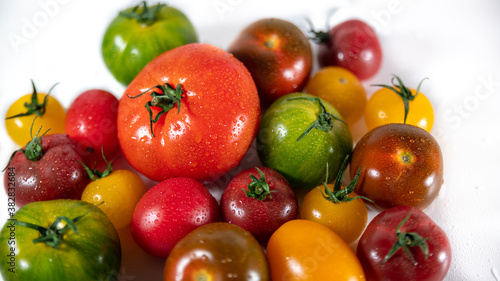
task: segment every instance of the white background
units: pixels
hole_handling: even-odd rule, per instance
[[[382,70],[372,79],[365,82],[369,96],[375,90],[368,86],[373,83],[388,83],[392,74],[398,74],[409,85],[417,85],[422,78],[428,77],[421,89],[432,102],[436,116],[433,134],[441,145],[445,163],[445,182],[439,196],[426,211],[447,233],[451,242],[453,254],[452,264],[446,280],[500,280],[500,185],[499,181],[500,135],[498,123],[500,119],[500,1],[490,0],[471,1],[391,0],[363,1],[322,1],[204,0],[189,1],[171,0],[169,4],[184,11],[196,27],[201,42],[211,43],[225,49],[245,26],[260,18],[277,17],[291,21],[306,30],[305,17],[310,17],[317,27],[324,28],[328,12],[334,8],[340,9],[330,20],[331,25],[352,17],[360,18],[371,24],[379,35],[384,54]],[[71,0],[7,1],[0,1],[0,116],[4,116],[9,105],[21,96],[31,92],[30,78],[34,80],[40,93],[46,91],[55,83],[59,83],[52,94],[67,108],[77,95],[88,89],[99,88],[107,90],[120,97],[124,89],[110,74],[105,67],[100,52],[101,39],[107,26],[120,10],[135,5],[140,1],[81,1]],[[120,232],[124,246],[124,259],[120,280],[161,280],[164,260],[149,257],[134,245],[125,229]],[[0,122],[0,166],[4,168],[11,153],[17,148],[7,135],[4,122]],[[2,223],[7,217],[7,197],[0,191],[0,213]],[[367,131],[362,120],[352,130],[356,142]],[[370,210],[370,218],[376,211]]]

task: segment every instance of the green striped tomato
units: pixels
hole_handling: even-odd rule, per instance
[[[124,85],[128,85],[142,69],[145,65],[156,57],[164,52],[174,48],[189,43],[193,43],[198,41],[197,35],[193,25],[187,17],[182,12],[175,8],[163,4],[159,4],[152,6],[141,5],[127,9],[119,13],[119,14],[110,24],[105,33],[102,44],[102,53],[105,64],[115,78]]]
[[[82,280],[116,280],[119,272],[121,261],[121,248],[118,234],[110,221],[102,211],[92,204],[83,201],[62,199],[58,200],[33,202],[23,206],[5,224],[0,233],[0,269],[3,279],[13,281],[30,280],[49,280],[53,281]],[[54,224],[57,231],[69,224],[62,220],[58,223],[54,223],[59,216],[64,216],[73,222],[77,232],[69,228],[61,232],[59,245],[52,240],[35,243],[35,240],[43,236],[40,231],[21,224],[26,223],[38,226],[47,229]]]
[[[326,101],[311,95],[303,93],[294,93],[282,97],[274,102],[268,109],[262,118],[257,139],[257,149],[262,164],[278,171],[286,178],[293,187],[312,188],[325,181],[326,173],[326,167],[328,163],[328,181],[333,180],[337,174],[345,157],[352,152],[352,136],[350,130],[336,109]],[[319,122],[323,129],[315,128],[305,134],[306,130],[310,127],[313,122]],[[329,115],[321,117],[324,111],[321,104]],[[330,126],[324,124],[330,122]]]

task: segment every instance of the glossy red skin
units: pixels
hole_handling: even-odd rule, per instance
[[[186,236],[177,244],[167,259],[164,271],[164,276],[163,280],[174,281],[185,281],[190,280],[194,281],[207,280],[247,280],[264,281],[271,280],[269,266],[263,249],[249,232],[233,224],[219,222],[205,225],[193,231]]]
[[[398,206],[386,210],[377,215],[369,224],[359,241],[357,249],[357,255],[364,269],[366,277],[368,281],[384,280],[388,281],[393,280],[418,281],[422,280],[431,281],[440,281],[444,279],[448,271],[451,261],[451,249],[449,241],[444,231],[429,217],[422,211],[414,208],[410,218],[404,224],[400,229],[400,232],[414,232],[425,238],[429,248],[429,254],[427,260],[419,247],[409,248],[417,264],[415,265],[405,253],[400,248],[385,264],[379,265],[397,240],[396,233],[396,229],[398,225],[408,214],[412,208],[407,206]]]
[[[440,146],[430,133],[416,126],[396,123],[381,126],[369,131],[357,144],[353,151],[350,166],[351,180],[361,166],[360,176],[354,191],[357,195],[365,196],[373,200],[376,206],[381,209],[385,209],[396,206],[404,205],[423,209],[430,205],[438,195],[443,182],[443,160]],[[402,161],[402,154],[410,155],[412,160],[409,164]]]
[[[204,185],[193,179],[179,177],[169,179],[161,182],[150,189],[141,199],[136,206],[132,218],[130,228],[132,236],[136,243],[146,252],[151,255],[162,258],[166,258],[177,242],[187,234],[198,227],[209,223],[219,221],[221,216],[219,206],[216,200]]]
[[[182,46],[164,53],[148,64],[131,83],[120,100],[118,114],[118,137],[123,154],[132,167],[151,179],[158,181],[177,176],[194,178],[201,181],[215,179],[239,164],[249,148],[257,132],[260,116],[260,103],[255,85],[250,74],[243,64],[222,49],[206,44],[195,43]],[[186,92],[181,101],[181,108],[179,114],[177,106],[162,116],[153,127],[155,137],[151,136],[149,115],[145,107],[146,103],[152,99],[148,93],[134,99],[127,96],[135,96],[156,85],[164,84],[167,80],[174,88],[180,82]],[[158,107],[151,107],[155,117],[160,110]]]
[[[252,182],[249,174],[253,174],[258,180],[260,176],[256,168],[251,168],[241,172],[235,177],[231,181],[224,191],[221,198],[221,206],[225,221],[239,226],[250,232],[261,244],[265,245],[271,236],[281,225],[290,220],[298,218],[299,211],[297,197],[286,179],[279,173],[272,169],[264,167],[258,167],[264,174],[271,191],[271,196],[262,201],[254,198],[248,197],[243,189],[248,190],[248,184]]]
[[[103,161],[101,150],[103,148],[106,159],[110,160],[119,148],[117,133],[117,126],[118,100],[115,96],[108,92],[103,90],[96,89],[83,92],[71,104],[67,112],[65,127],[66,133],[72,138],[79,142],[79,148],[81,152],[89,155],[90,162]]]
[[[228,50],[237,58],[242,61],[251,73],[254,80],[257,86],[261,99],[264,103],[269,104],[283,95],[302,90],[305,86],[309,78],[311,72],[313,59],[312,56],[312,50],[308,39],[300,29],[292,23],[280,19],[270,18],[266,18],[253,23],[243,30],[230,46]]]
[[[20,207],[28,203],[36,201],[44,201],[58,199],[75,199],[79,200],[83,191],[90,180],[89,176],[78,160],[88,165],[88,160],[85,155],[79,154],[77,147],[77,142],[65,134],[44,135],[41,139],[43,154],[41,159],[37,161],[29,161],[22,152],[18,151],[6,169],[4,176],[4,186],[7,193],[11,192],[10,188],[15,187],[15,204]],[[8,173],[12,171],[15,175]]]
[[[319,45],[318,50],[318,59],[321,67],[332,65],[344,67],[351,71],[361,80],[365,80],[370,78],[375,75],[381,66],[382,58],[382,50],[377,36],[374,30],[367,24],[359,20],[348,20],[332,28],[329,32],[330,37],[328,41]]]

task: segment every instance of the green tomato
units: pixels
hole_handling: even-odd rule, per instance
[[[286,177],[292,187],[311,188],[325,182],[328,164],[328,183],[335,178],[345,157],[352,152],[352,136],[348,126],[334,107],[326,101],[312,95],[301,93],[292,93],[277,100],[271,105],[262,118],[257,139],[257,148],[260,159],[263,165],[276,170]]]
[[[124,10],[114,19],[108,27],[105,33],[102,44],[102,54],[107,67],[115,78],[124,85],[128,85],[142,69],[147,63],[166,51],[189,43],[193,43],[198,41],[196,32],[192,24],[186,16],[179,10],[164,4],[159,4],[149,7],[143,2],[141,7],[141,5]]]
[[[100,209],[89,203],[83,201],[62,199],[58,200],[33,202],[22,207],[6,222],[0,233],[1,273],[4,280],[30,280],[49,280],[53,281],[66,280],[117,280],[121,262],[121,248],[118,234],[110,221]]]

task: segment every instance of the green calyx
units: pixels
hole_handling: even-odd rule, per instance
[[[308,38],[314,42],[320,44],[326,44],[330,42],[331,38],[331,37],[329,33],[324,31],[316,31],[312,22],[310,18],[307,18],[305,19],[308,24],[310,29],[309,28],[308,32],[310,35]]]
[[[337,175],[334,185],[334,189],[332,192],[327,185],[328,177],[328,162],[326,168],[326,175],[324,185],[324,193],[319,186],[317,187],[320,191],[325,199],[334,203],[349,202],[354,200],[360,198],[364,199],[373,203],[372,200],[364,196],[348,197],[348,195],[352,193],[355,187],[359,177],[361,171],[361,167],[351,182],[346,188],[342,189],[342,182],[343,174],[349,162],[350,155],[347,155],[344,160],[342,165]]]
[[[158,4],[151,8],[147,6],[146,1],[143,1],[142,3],[136,6],[130,11],[120,11],[119,15],[124,17],[137,20],[141,24],[145,24],[143,25],[149,26],[155,23],[157,19],[157,15],[161,8],[167,5],[158,3]]]
[[[31,98],[31,103],[26,102],[24,105],[27,111],[25,113],[21,113],[13,116],[7,117],[6,120],[19,117],[28,116],[35,114],[37,116],[43,116],[45,112],[47,103],[48,102],[48,98],[50,94],[53,89],[57,84],[57,83],[52,86],[47,94],[44,98],[43,102],[39,104],[38,101],[38,94],[35,86],[33,80],[31,80],[33,90]]]
[[[41,142],[41,138],[51,130],[49,129],[42,134],[42,136],[38,137],[42,127],[40,127],[35,136],[34,138],[32,134],[32,129],[37,116],[35,116],[35,117],[30,128],[30,134],[32,138],[32,140],[26,145],[26,149],[22,148],[13,152],[8,162],[6,167],[1,172],[5,171],[12,161],[17,152],[22,152],[28,160],[33,161],[39,161],[43,156],[43,148]]]
[[[80,220],[86,215],[92,211],[104,202],[102,202],[95,206],[82,215],[75,218],[71,219],[65,216],[60,216],[56,218],[50,227],[46,228],[41,226],[30,223],[20,221],[16,221],[15,224],[18,225],[36,230],[40,232],[40,236],[32,241],[35,244],[40,243],[44,243],[49,246],[57,250],[63,241],[63,236],[69,229],[73,230],[78,235],[78,231],[76,227],[76,223]]]
[[[303,99],[303,100],[307,100],[315,102],[319,102],[318,103],[322,111],[318,114],[318,118],[309,125],[306,129],[296,140],[296,142],[300,140],[308,134],[311,130],[316,129],[326,132],[330,131],[333,127],[333,120],[336,120],[345,123],[343,120],[335,116],[327,111],[324,105],[319,97],[297,97],[293,98],[287,99],[287,101]]]
[[[109,175],[113,172],[113,169],[112,164],[113,160],[109,161],[105,158],[103,147],[101,149],[102,156],[106,164],[107,164],[105,170],[101,172],[96,167],[92,170],[88,167],[82,162],[78,160],[78,161],[84,168],[87,172],[89,176],[89,178],[93,181],[103,178]],[[96,165],[95,165],[93,166],[98,166]]]
[[[147,102],[145,106],[149,114],[150,118],[150,130],[153,137],[155,137],[153,130],[153,124],[157,122],[161,116],[169,111],[170,111],[176,104],[178,108],[177,113],[179,113],[181,108],[181,99],[184,92],[181,84],[177,84],[175,90],[170,84],[166,83],[162,85],[157,85],[147,90],[136,96],[131,97],[127,95],[128,98],[134,99],[139,97],[154,89],[160,90],[160,92],[153,91],[150,95],[152,98],[152,100]],[[153,119],[153,113],[151,109],[152,106],[156,106],[162,108]]]
[[[408,214],[400,223],[397,227],[396,230],[397,241],[390,250],[388,254],[387,254],[379,265],[380,266],[386,262],[401,248],[410,259],[413,264],[418,264],[409,250],[409,248],[418,246],[424,254],[426,260],[428,258],[429,252],[428,245],[425,238],[421,237],[418,233],[412,232],[404,233],[406,232],[400,232],[400,228],[406,223],[411,216],[413,211],[413,207]]]
[[[406,125],[406,120],[408,115],[409,109],[409,102],[414,100],[417,95],[418,95],[420,87],[424,80],[429,79],[427,78],[422,79],[418,86],[414,95],[412,94],[411,89],[405,86],[402,81],[398,76],[394,75],[394,76],[391,80],[392,86],[388,85],[380,84],[371,85],[374,86],[383,87],[388,89],[392,91],[401,97],[403,101],[404,105],[405,114],[404,115],[404,122]],[[395,84],[394,80],[396,79],[398,84]]]
[[[252,174],[250,174],[250,178],[252,179],[252,182],[248,184],[248,190],[243,189],[248,197],[258,199],[256,200],[262,201],[266,199],[269,194],[269,198],[272,198],[271,193],[277,191],[271,191],[269,185],[266,181],[264,173],[258,168],[256,168],[259,174],[260,178],[258,179]]]

